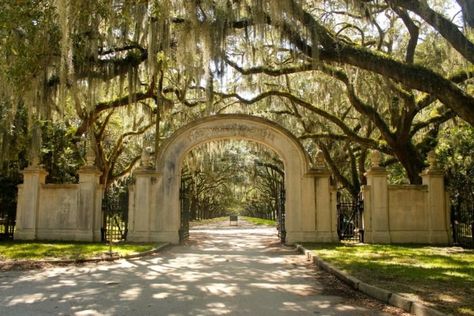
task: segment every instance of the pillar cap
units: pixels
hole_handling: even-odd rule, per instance
[[[387,175],[388,173],[386,169],[387,168],[381,167],[372,167],[363,174],[366,176],[374,176],[378,175],[382,176],[383,175]]]
[[[98,168],[95,166],[86,166],[88,165],[81,167],[79,170],[79,174],[93,174],[102,175],[102,173],[99,168]]]
[[[50,174],[40,165],[35,165],[37,166],[30,165],[21,171],[22,174],[32,174],[34,173],[47,174],[45,175]]]
[[[331,173],[328,169],[324,167],[319,167],[321,168],[311,168],[305,175],[305,176],[310,177],[330,177]]]
[[[133,171],[133,176],[158,176],[161,174],[156,169],[148,167],[139,167]]]
[[[442,169],[438,167],[430,167],[424,170],[419,175],[423,177],[424,176],[440,176],[444,177],[445,173],[444,173],[443,169]]]

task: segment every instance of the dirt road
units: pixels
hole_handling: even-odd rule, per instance
[[[122,260],[112,263],[89,264],[80,266],[58,267],[40,270],[0,272],[0,315],[223,315],[384,315],[397,314],[398,311],[363,297],[344,286],[326,273],[316,270],[290,247],[280,246],[274,228],[257,228],[241,222],[239,227],[230,227],[227,222],[205,227],[199,226],[192,228],[190,241],[184,245],[172,247],[156,255],[132,260]]]

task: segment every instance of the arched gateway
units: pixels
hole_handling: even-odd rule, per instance
[[[260,143],[274,150],[284,162],[286,195],[285,208],[286,243],[300,241],[331,242],[338,241],[337,226],[336,193],[329,184],[329,173],[320,159],[316,159],[316,168],[310,168],[309,159],[297,139],[285,129],[274,123],[264,119],[245,115],[219,115],[195,121],[179,130],[163,144],[154,169],[146,166],[135,171],[135,184],[130,187],[128,241],[162,241],[174,243],[179,242],[180,216],[180,202],[179,198],[181,170],[183,158],[194,147],[209,141],[225,139],[244,139]],[[389,185],[387,181],[388,172],[379,165],[381,155],[375,151],[371,157],[372,167],[366,172],[367,184],[362,190],[364,204],[363,223],[364,241],[371,243],[422,243],[445,244],[450,242],[449,208],[443,180],[444,174],[438,167],[434,155],[430,159],[430,166],[422,173],[423,185]],[[101,173],[94,164],[93,150],[86,156],[86,165],[79,170],[79,184],[45,184],[47,173],[42,166],[34,164],[23,170],[24,181],[18,188],[18,199],[14,239],[73,240],[98,241],[102,240],[103,225],[102,203],[103,187],[99,182]]]
[[[287,130],[268,120],[252,116],[230,114],[209,117],[195,121],[177,130],[162,146],[154,170],[145,167],[139,169],[134,173],[135,183],[130,189],[128,241],[163,241],[175,243],[179,242],[180,214],[180,204],[179,197],[182,163],[185,156],[191,149],[205,142],[226,139],[242,139],[257,142],[267,146],[276,152],[284,162],[286,197],[286,243],[292,243],[299,241],[337,241],[335,199],[331,199],[331,192],[329,182],[329,173],[323,168],[312,169],[307,155],[298,140]]]

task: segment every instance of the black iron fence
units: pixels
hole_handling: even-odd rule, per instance
[[[127,239],[128,226],[128,189],[122,189],[120,190],[108,190],[104,193],[104,197],[102,201],[102,209],[103,219],[101,231],[103,242],[123,241]]]
[[[0,240],[12,240],[14,236],[16,219],[16,185],[6,187],[1,185],[2,192],[0,192]]]
[[[453,244],[468,248],[474,248],[474,201],[457,196],[452,200],[451,213],[451,218],[453,237]]]
[[[281,243],[285,244],[286,240],[286,228],[285,224],[286,216],[285,208],[286,196],[286,192],[283,181],[279,185],[278,203],[277,212],[278,222],[277,227],[278,231],[278,235],[280,238]]]
[[[179,234],[180,242],[183,242],[189,239],[189,224],[191,211],[190,198],[191,193],[190,190],[190,185],[191,185],[189,177],[181,177],[180,196],[180,208],[181,212],[180,217],[180,223]]]
[[[16,210],[16,193],[12,195],[5,195],[0,196],[0,240],[13,240],[13,235],[15,232]]]
[[[350,196],[345,196],[339,192],[337,194],[337,232],[340,240],[352,241],[357,242],[364,242],[364,231],[362,225],[363,201],[361,193],[357,198]]]
[[[15,228],[15,214],[12,212],[4,212],[0,211],[0,240],[13,240]]]

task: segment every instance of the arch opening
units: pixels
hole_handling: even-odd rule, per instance
[[[284,163],[276,153],[263,144],[245,140],[233,139],[224,139],[217,141],[211,141],[192,148],[185,156],[180,166],[181,170],[180,201],[180,241],[186,240],[198,230],[204,228],[203,224],[211,224],[213,228],[230,229],[239,229],[253,221],[266,224],[275,227],[274,234],[279,236],[281,240],[285,241],[285,189],[284,185],[285,175]]]

